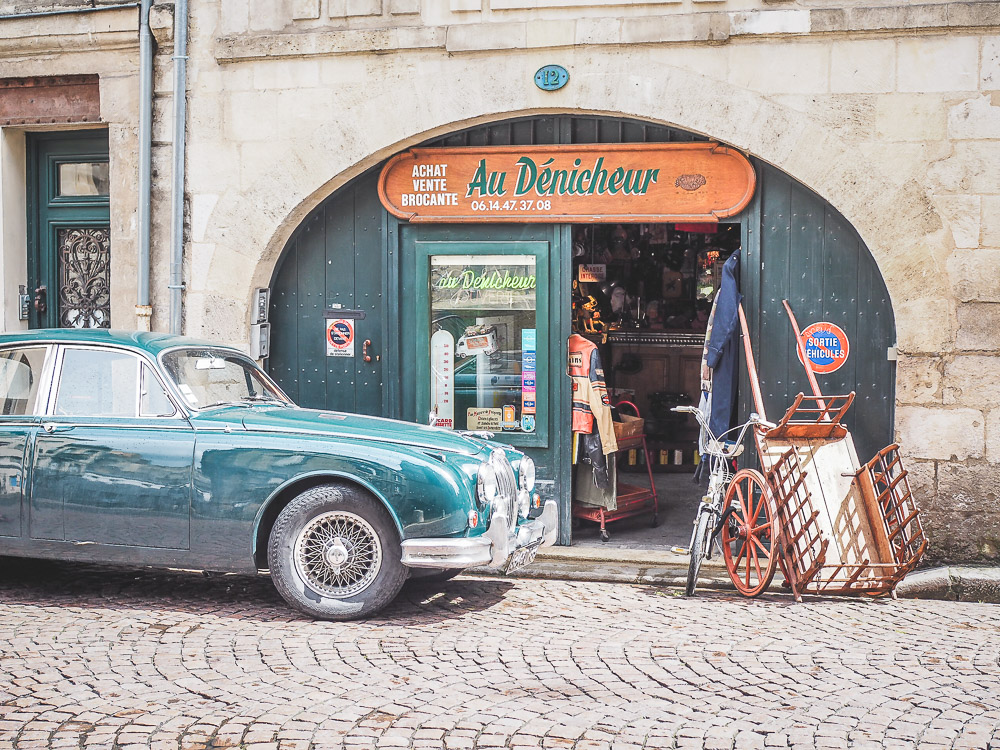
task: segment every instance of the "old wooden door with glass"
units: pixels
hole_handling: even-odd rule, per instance
[[[27,208],[28,212],[28,281],[33,303],[29,310],[29,325],[34,328],[69,327],[111,327],[111,307],[110,180],[107,130],[64,133],[28,134]]]

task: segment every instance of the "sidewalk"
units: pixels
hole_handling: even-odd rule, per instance
[[[574,546],[570,547],[553,547],[540,550],[534,563],[516,572],[513,577],[555,580],[585,581],[655,585],[682,589],[686,582],[689,556],[660,549],[625,549],[617,547]],[[1000,567],[978,566],[942,566],[913,572],[898,585],[896,592],[899,598],[925,599],[990,603],[1000,603]],[[697,588],[735,591],[721,557],[702,563]],[[783,592],[780,570],[769,588],[770,592]],[[477,574],[496,575],[496,571],[481,568],[471,571]]]
[[[557,546],[540,550],[534,563],[516,572],[514,577],[556,580],[587,581],[656,585],[683,588],[686,582],[689,558],[685,555],[659,549],[625,549],[614,547]],[[721,556],[702,563],[699,578],[698,588],[733,589]],[[478,574],[497,574],[484,568],[474,570]]]

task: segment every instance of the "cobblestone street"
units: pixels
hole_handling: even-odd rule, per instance
[[[323,623],[299,618],[280,601],[268,579],[134,571],[6,560],[0,583],[0,747],[314,748],[615,748],[664,747],[985,748],[1000,741],[1000,630],[994,605],[924,601],[813,600],[797,605],[782,595],[751,602],[717,593],[686,600],[668,589],[601,583],[461,578],[436,588],[409,585],[383,616],[367,622]]]

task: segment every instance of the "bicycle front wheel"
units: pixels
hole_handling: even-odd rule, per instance
[[[723,554],[729,575],[737,590],[744,596],[755,597],[768,588],[774,575],[778,560],[778,549],[776,541],[776,522],[773,516],[775,504],[769,487],[762,473],[749,469],[742,469],[734,476],[727,490],[725,503],[732,511],[722,530]]]
[[[685,592],[687,596],[694,596],[699,571],[709,542],[710,524],[712,513],[706,509],[700,511],[690,550],[690,558]]]

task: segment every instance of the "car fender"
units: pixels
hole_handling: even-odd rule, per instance
[[[318,470],[301,474],[290,478],[275,489],[259,508],[254,519],[251,536],[252,554],[255,560],[258,552],[257,545],[261,522],[268,509],[293,485],[315,479],[344,480],[363,488],[374,496],[389,513],[400,539],[404,538],[402,525],[396,512],[383,494],[369,482],[358,476],[345,472],[333,470]]]

